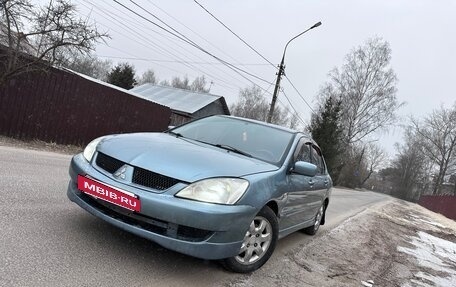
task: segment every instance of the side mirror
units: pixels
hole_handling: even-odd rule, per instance
[[[292,171],[293,172],[302,175],[312,177],[316,175],[317,171],[317,166],[311,163],[306,162],[302,161],[297,161],[299,162],[296,162]]]

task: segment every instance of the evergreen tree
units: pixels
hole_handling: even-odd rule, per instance
[[[343,164],[341,156],[344,150],[343,137],[343,130],[340,124],[341,108],[341,101],[337,100],[332,97],[328,97],[322,106],[320,106],[318,113],[312,115],[311,122],[307,129],[311,133],[314,140],[319,144],[325,159],[328,170],[334,181],[337,179]]]
[[[134,67],[133,66],[128,64],[129,63],[121,63],[114,67],[108,75],[107,80],[108,83],[121,87],[125,89],[132,89],[136,83]]]

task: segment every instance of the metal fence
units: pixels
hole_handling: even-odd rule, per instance
[[[456,196],[452,195],[448,195],[434,196],[428,195],[426,196],[421,196],[418,204],[428,209],[441,214],[449,218],[456,220]]]
[[[96,137],[107,134],[144,131],[164,131],[169,124],[171,112],[169,108],[132,95],[115,88],[90,80],[68,71],[52,68],[49,72],[29,73],[10,81],[4,86],[0,88],[0,134],[7,136],[25,140],[35,139],[62,144],[84,145]]]

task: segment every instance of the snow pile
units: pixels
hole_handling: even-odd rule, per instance
[[[398,251],[414,256],[418,261],[419,265],[425,269],[415,274],[415,277],[419,280],[413,279],[411,280],[414,285],[403,285],[406,286],[421,286],[425,287],[430,286],[456,286],[456,243],[451,242],[431,235],[425,232],[419,231],[416,237],[412,237],[411,244],[416,248],[397,247]]]

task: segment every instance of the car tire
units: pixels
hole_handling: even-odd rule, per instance
[[[323,203],[315,216],[313,225],[308,227],[303,230],[304,232],[305,233],[309,235],[315,235],[317,232],[321,224],[321,221],[324,215],[325,211],[325,206]]]
[[[230,271],[241,273],[249,273],[256,270],[266,263],[266,262],[271,256],[276,246],[278,238],[278,224],[276,215],[268,206],[264,206],[255,217],[245,235],[240,252],[237,256],[230,257],[221,261],[223,266]]]

